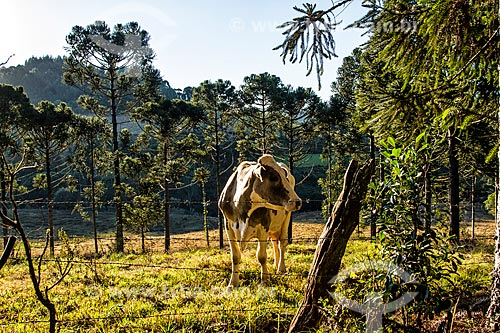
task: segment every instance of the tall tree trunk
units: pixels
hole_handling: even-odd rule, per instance
[[[290,116],[289,129],[290,137],[288,150],[289,158],[289,166],[290,172],[293,176],[294,172],[294,168],[293,149],[293,145],[294,141],[293,134],[293,121]],[[290,213],[290,221],[288,227],[288,243],[291,244],[293,240],[293,213]]]
[[[96,201],[95,184],[95,165],[93,141],[93,137],[90,140],[90,172],[91,194],[91,204],[92,218],[94,238],[95,255],[98,256],[98,246],[97,223]]]
[[[380,157],[379,158],[379,179],[382,183],[384,181],[385,177],[385,172],[384,163],[382,163],[382,161]],[[383,195],[379,200],[381,201],[377,203],[375,203],[377,208],[377,212],[374,213],[377,214],[381,214],[381,212],[384,208],[384,200]],[[375,230],[375,238],[376,236],[376,228]]]
[[[424,201],[425,211],[424,219],[425,229],[427,233],[431,230],[432,220],[432,188],[431,167],[426,165],[425,168],[424,183],[424,187],[425,203]]]
[[[168,252],[170,248],[170,210],[169,189],[169,185],[168,176],[165,171],[163,179],[164,193],[164,248],[165,252]],[[164,167],[165,167],[168,160],[168,149],[167,144],[165,141],[163,145],[163,149]]]
[[[205,183],[203,180],[201,184],[202,190],[202,195],[203,215],[203,221],[205,234],[207,247],[210,247],[209,234],[208,215],[206,192]]]
[[[476,177],[475,173],[473,173],[471,184],[471,239],[474,240],[475,238],[475,205]]]
[[[333,182],[332,178],[333,170],[332,155],[332,151],[330,142],[332,142],[332,129],[330,126],[328,133],[327,147],[328,157],[328,173],[327,177],[328,177],[327,183],[328,191],[328,199],[327,212],[331,212],[333,208]]]
[[[460,237],[460,226],[459,205],[460,201],[459,192],[459,166],[457,148],[458,140],[450,128],[448,134],[449,152],[448,150],[449,164],[449,205],[450,215],[449,220],[450,226],[449,235],[454,237],[454,241],[459,241]]]
[[[262,146],[261,153],[262,155],[268,153],[267,148],[266,133],[267,135],[266,128],[266,112],[265,103],[266,102],[262,101],[262,112],[261,116],[262,136]]]
[[[343,256],[349,239],[359,222],[359,215],[364,197],[366,196],[367,188],[374,170],[372,160],[359,167],[357,162],[353,159],[347,170],[344,179],[344,187],[334,207],[330,217],[324,228],[316,249],[313,261],[311,266],[303,300],[289,327],[289,332],[309,331],[318,326],[321,316],[318,303],[320,298],[327,298],[329,281],[339,273]]]
[[[167,253],[170,249],[171,242],[170,241],[170,209],[169,190],[168,185],[169,187],[169,183],[167,179],[165,179],[164,182],[165,189],[164,190],[164,249]]]
[[[6,201],[7,197],[7,192],[5,174],[4,167],[3,163],[0,163],[0,198],[2,206],[1,209],[3,214],[6,216],[8,212],[7,211]],[[6,248],[9,238],[9,231],[7,226],[2,220],[3,240],[3,247]]]
[[[221,153],[219,133],[219,124],[218,117],[217,108],[214,108],[214,112],[215,116],[214,120],[215,134],[216,171],[216,198],[215,202],[217,203],[221,192],[221,182],[220,165],[222,157]],[[224,248],[223,235],[224,231],[223,224],[223,217],[220,210],[217,206],[217,217],[219,233],[219,247],[221,250]]]
[[[500,191],[498,187],[498,180],[496,191],[497,191],[496,218],[496,230],[494,260],[494,267],[491,275],[492,283],[490,301],[490,305],[487,314],[489,320],[492,327],[495,331],[500,330]],[[498,125],[498,140],[500,140],[500,96],[498,102]],[[498,152],[498,168],[497,179],[500,179],[500,149]],[[499,92],[500,90],[500,60],[498,63],[498,68]],[[499,9],[499,16],[500,14],[500,7]]]
[[[372,240],[375,240],[377,236],[377,228],[376,223],[378,216],[378,212],[376,211],[371,215],[370,222],[370,236]],[[375,160],[375,140],[374,136],[371,132],[369,135],[370,145],[370,157],[374,162]],[[381,177],[380,181],[383,181],[383,175],[381,172]],[[380,163],[380,167],[382,171],[382,163]],[[375,203],[376,207],[379,206],[377,205],[379,204]]]
[[[114,197],[116,213],[116,250],[119,254],[124,251],[123,225],[122,200],[121,178],[120,167],[120,159],[118,139],[117,106],[117,99],[115,85],[115,74],[112,68],[109,73],[110,77],[110,99],[111,107],[112,129],[113,153],[114,189]]]
[[[141,221],[140,231],[141,235],[141,246],[142,254],[144,254],[146,253],[145,246],[145,239],[144,224],[143,226]]]
[[[293,240],[293,226],[292,228],[293,220],[293,214],[291,211],[290,216],[290,221],[288,227],[288,243],[290,243],[291,244]],[[290,161],[290,171],[293,176],[293,161]]]
[[[50,146],[48,142],[46,142],[45,156],[46,178],[47,193],[48,215],[48,219],[49,235],[48,233],[49,241],[49,252],[51,257],[54,257],[55,252],[54,235],[53,207],[53,193],[51,172],[50,153]]]

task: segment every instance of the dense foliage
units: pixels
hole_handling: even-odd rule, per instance
[[[0,69],[0,104],[3,127],[0,132],[2,201],[6,200],[8,171],[22,164],[22,169],[11,182],[13,198],[47,206],[50,249],[54,253],[53,209],[58,201],[67,201],[72,190],[71,204],[97,226],[97,208],[108,205],[116,208],[116,251],[124,251],[123,226],[142,234],[142,251],[145,251],[144,232],[163,220],[165,252],[170,250],[170,207],[175,204],[203,212],[206,236],[209,231],[208,214],[216,215],[215,204],[224,180],[240,160],[253,159],[266,152],[289,164],[297,179],[297,192],[305,201],[304,209],[318,209],[323,198],[325,211],[329,212],[340,189],[343,172],[350,159],[378,159],[378,174],[371,187],[365,210],[366,222],[371,224],[371,237],[381,245],[380,256],[415,275],[421,298],[409,308],[415,317],[397,325],[422,327],[422,320],[445,311],[451,314],[451,303],[441,282],[453,280],[460,267],[453,248],[465,235],[460,227],[468,205],[488,200],[493,207],[491,195],[498,180],[498,91],[499,34],[498,3],[492,0],[477,2],[462,0],[363,1],[369,11],[352,26],[370,28],[370,40],[345,59],[331,88],[332,96],[328,102],[322,101],[311,89],[290,86],[271,73],[249,74],[240,89],[225,80],[205,81],[198,87],[173,90],[153,65],[154,53],[149,47],[150,35],[135,22],[108,27],[104,22],[74,27],[67,37],[67,58],[30,58],[25,65]],[[278,48],[292,62],[305,60],[309,74],[314,68],[319,77],[324,69],[323,61],[335,56],[335,10],[350,0],[344,0],[325,10],[310,4],[295,8],[301,16],[283,24],[285,40]],[[500,242],[497,238],[497,264],[493,273],[492,302],[489,315],[498,324],[500,304]],[[387,278],[385,284],[386,298],[401,294],[401,282]],[[222,247],[222,222],[219,218],[219,238]],[[94,118],[77,117],[76,113],[92,114]],[[99,252],[95,227],[95,252]],[[438,233],[447,228],[449,238]]]

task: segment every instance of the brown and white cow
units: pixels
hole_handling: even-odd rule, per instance
[[[241,252],[251,238],[258,238],[257,258],[261,265],[261,279],[263,286],[269,282],[269,274],[266,263],[267,259],[266,251],[268,238],[273,241],[275,260],[275,265],[277,272],[281,273],[285,272],[284,256],[288,239],[288,228],[291,212],[300,209],[302,202],[294,190],[295,180],[286,165],[276,162],[272,156],[266,154],[259,158],[257,162],[242,162],[230,177],[221,194],[218,205],[225,218],[225,227],[230,245],[232,260],[232,273],[228,288],[237,287],[239,283],[239,265],[241,261]]]

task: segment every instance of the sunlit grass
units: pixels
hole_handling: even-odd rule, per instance
[[[231,292],[226,290],[231,271],[229,249],[219,250],[216,243],[207,249],[201,233],[181,235],[192,241],[173,242],[173,250],[167,254],[161,252],[161,239],[148,245],[155,250],[142,254],[130,245],[126,254],[105,254],[94,260],[90,255],[92,248],[90,239],[73,244],[78,254],[70,275],[58,286],[48,293],[57,307],[60,332],[279,332],[285,332],[302,298],[307,276],[314,253],[316,242],[311,240],[295,242],[288,247],[287,261],[288,273],[283,275],[272,275],[270,287],[260,288],[260,267],[255,257],[255,244],[251,244],[244,252],[241,268],[241,287]],[[11,260],[0,272],[0,332],[46,332],[48,328],[47,314],[37,301],[33,293],[24,260]],[[461,291],[471,296],[487,294],[490,281],[489,274],[492,267],[491,241],[482,240],[465,245],[461,250],[466,260],[459,270],[460,274],[454,277],[453,287],[459,286]],[[347,248],[343,263],[343,267],[378,257],[377,245],[354,235]],[[296,223],[297,234],[304,238],[318,238],[322,229],[322,224]],[[57,279],[56,264],[52,261],[42,263],[42,280],[48,285]],[[273,253],[270,245],[268,251],[268,264],[271,271],[273,266]],[[22,257],[22,251],[18,248],[14,257]],[[216,237],[216,231],[212,231],[211,237]]]

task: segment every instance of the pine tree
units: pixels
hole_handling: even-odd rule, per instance
[[[282,148],[283,154],[292,175],[294,175],[296,164],[305,159],[310,151],[308,150],[311,146],[310,143],[316,135],[313,130],[314,126],[314,117],[323,106],[320,98],[316,95],[312,89],[300,87],[294,89],[290,85],[283,89],[282,96],[280,97],[281,107],[278,112],[281,120],[278,122],[280,131],[281,141],[285,145]],[[290,221],[288,228],[288,242],[292,243],[293,233],[293,214],[291,214]]]
[[[238,136],[237,145],[240,160],[255,159],[264,154],[272,154],[277,152],[278,144],[278,133],[280,116],[279,112],[282,104],[283,92],[283,85],[280,78],[267,72],[260,74],[253,74],[244,78],[244,83],[241,88],[241,97],[243,105],[236,116],[239,120],[235,128]]]
[[[91,221],[93,225],[95,254],[98,255],[97,217],[100,199],[104,194],[104,184],[101,179],[112,168],[109,162],[113,159],[107,148],[110,138],[110,128],[108,122],[97,116],[78,116],[74,118],[72,135],[74,142],[72,148],[72,152],[69,157],[72,165],[76,172],[81,175],[82,181],[81,188],[81,192],[84,198],[88,200],[90,204],[90,216],[85,204],[79,203],[74,207],[82,216],[86,220]]]
[[[69,146],[70,131],[74,115],[70,108],[63,103],[56,106],[50,102],[46,101],[41,101],[28,119],[29,135],[36,160],[39,164],[40,170],[44,172],[39,174],[33,179],[34,187],[44,188],[46,192],[48,219],[48,227],[49,247],[50,255],[54,257],[54,221],[53,210],[54,206],[53,197],[54,189],[63,183],[67,174],[66,162],[63,155]]]
[[[197,136],[193,133],[189,133],[204,117],[202,109],[188,102],[179,99],[169,100],[163,98],[156,102],[152,102],[137,110],[134,116],[136,119],[146,123],[145,132],[156,141],[157,149],[155,156],[156,170],[154,167],[154,176],[159,183],[163,192],[164,230],[165,241],[164,246],[165,251],[170,250],[170,190],[172,186],[176,186],[181,180],[181,179],[189,170],[190,163],[196,160],[205,153],[200,150],[200,142]]]
[[[214,202],[217,202],[219,196],[222,189],[222,183],[221,178],[223,171],[229,167],[222,164],[228,160],[228,151],[232,146],[233,141],[231,140],[230,131],[232,131],[234,126],[234,110],[239,106],[239,99],[235,88],[230,81],[219,80],[213,82],[205,81],[198,87],[194,88],[192,102],[204,109],[206,116],[204,135],[207,153],[210,154],[215,165],[216,195]],[[217,212],[219,231],[219,247],[223,249],[223,216],[218,208]]]
[[[457,166],[456,138],[471,123],[500,116],[498,109],[498,99],[499,75],[497,65],[500,61],[499,38],[499,16],[498,2],[494,0],[476,2],[457,0],[429,1],[395,1],[374,1],[365,2],[369,12],[351,26],[371,27],[373,32],[367,52],[372,66],[368,67],[365,84],[370,92],[359,100],[373,117],[370,124],[381,135],[392,133],[401,142],[412,138],[435,121],[444,127],[449,141],[450,175],[456,181],[450,187],[450,200],[453,196],[450,231],[458,238],[457,215],[456,208],[458,204],[456,194]],[[310,39],[317,40],[321,37],[334,37],[320,30],[314,30],[310,35],[305,33],[308,26],[324,23],[320,19],[341,5],[352,2],[348,0],[333,5],[327,10],[310,10],[305,20],[303,16],[283,25],[294,27],[286,33],[285,42],[280,46],[283,50],[282,56],[292,54],[292,61],[297,59],[296,54],[307,54]],[[497,329],[500,315],[500,228],[497,223],[497,236],[491,305],[487,315]],[[317,48],[309,51],[310,58],[317,55],[322,59],[326,56]],[[500,211],[496,220],[500,220]]]
[[[32,113],[33,107],[30,102],[22,87],[14,87],[10,85],[0,84],[0,122],[2,125],[0,129],[0,155],[3,161],[0,164],[0,202],[5,203],[7,199],[8,187],[7,170],[4,169],[11,159],[13,155],[20,149],[19,145],[23,138],[26,131],[23,125],[26,124],[21,120],[22,115],[28,115]],[[8,229],[6,225],[2,224],[4,240],[5,247],[8,239]],[[7,206],[2,204],[2,214],[7,215]]]
[[[149,101],[158,97],[158,88],[162,81],[159,76],[159,72],[153,68],[151,64],[155,54],[149,47],[150,35],[135,22],[124,24],[116,24],[112,31],[102,20],[85,27],[75,26],[66,38],[68,55],[65,65],[64,80],[69,85],[82,87],[102,105],[111,119],[112,129],[112,142],[113,164],[116,217],[116,252],[124,252],[122,204],[123,200],[122,183],[120,168],[120,151],[118,143],[119,122],[127,119],[126,113],[143,102]]]

